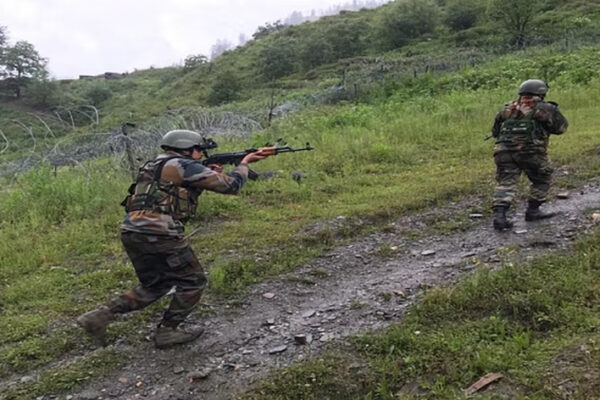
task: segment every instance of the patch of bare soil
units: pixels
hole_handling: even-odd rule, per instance
[[[600,399],[600,342],[590,339],[588,342],[565,349],[553,362],[550,369],[547,374],[547,388],[554,395],[556,399],[566,400],[577,399]]]
[[[190,319],[206,328],[205,334],[193,344],[169,350],[156,350],[150,342],[135,350],[123,344],[114,344],[128,360],[127,366],[113,374],[71,393],[69,399],[214,399],[229,398],[234,391],[249,385],[272,369],[288,365],[319,353],[330,342],[341,342],[349,335],[384,328],[402,319],[402,315],[423,288],[447,284],[479,268],[500,268],[504,263],[531,259],[552,251],[563,251],[570,248],[575,237],[587,231],[594,223],[591,217],[591,211],[600,207],[600,181],[592,181],[564,199],[546,205],[545,210],[562,212],[560,216],[548,220],[530,223],[524,222],[524,210],[519,208],[513,218],[516,226],[509,232],[495,232],[491,227],[491,219],[473,211],[482,210],[482,200],[474,199],[452,204],[428,213],[401,218],[383,232],[377,232],[334,249],[280,279],[260,283],[251,288],[238,305],[224,303],[207,305],[212,312],[209,316],[195,315]],[[467,229],[448,233],[439,233],[425,221],[467,220]],[[154,326],[150,324],[146,328],[149,336]]]

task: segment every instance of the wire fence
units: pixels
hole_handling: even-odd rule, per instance
[[[244,138],[264,128],[259,121],[264,117],[262,110],[254,115],[195,107],[184,107],[170,110],[159,117],[134,127],[126,125],[111,132],[66,133],[86,124],[90,130],[99,123],[98,110],[92,106],[79,106],[75,108],[58,108],[53,115],[27,113],[29,120],[12,120],[21,132],[18,138],[0,130],[0,177],[14,180],[19,174],[44,164],[56,167],[71,165],[84,166],[85,161],[105,157],[114,157],[121,168],[132,172],[136,165],[156,154],[162,134],[174,129],[190,129],[210,137]],[[480,65],[502,54],[512,52],[507,49],[493,51],[470,48],[452,50],[435,56],[427,55],[407,55],[399,59],[384,59],[365,57],[358,57],[348,60],[339,84],[305,96],[301,99],[288,100],[276,106],[272,111],[276,117],[282,118],[312,104],[333,104],[345,100],[355,100],[362,90],[367,90],[370,84],[380,85],[385,79],[399,81],[406,77],[415,77],[424,73],[456,71],[466,67]],[[550,47],[559,52],[571,51],[591,44],[596,45],[600,40],[600,33],[594,32],[584,36],[580,33],[567,35],[561,40],[552,43]],[[527,48],[522,52],[535,53],[536,48]]]
[[[105,132],[76,133],[61,137],[57,137],[52,128],[44,120],[44,116],[35,115],[36,120],[42,123],[27,123],[15,120],[25,134],[28,140],[20,139],[19,151],[0,161],[0,176],[12,180],[22,173],[42,165],[48,165],[56,168],[75,164],[85,169],[85,161],[101,158],[112,157],[120,168],[134,174],[139,163],[156,155],[162,135],[173,129],[190,129],[210,137],[239,138],[247,137],[254,131],[261,130],[262,126],[254,120],[243,115],[228,111],[216,111],[192,107],[185,107],[171,110],[155,120],[138,126],[126,123],[115,131]],[[7,152],[12,140],[0,129],[0,155]]]

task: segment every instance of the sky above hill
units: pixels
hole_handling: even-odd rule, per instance
[[[308,16],[312,10],[320,11],[332,6],[347,3],[347,0],[116,0],[84,1],[80,0],[0,0],[0,26],[7,26],[10,43],[22,40],[32,43],[41,55],[49,59],[49,69],[52,77],[60,79],[108,72],[122,72],[148,68],[181,65],[186,56],[200,54],[210,56],[211,48],[217,41],[225,39],[235,45],[239,43],[241,33],[249,39],[259,25],[287,18],[293,11],[299,11]]]

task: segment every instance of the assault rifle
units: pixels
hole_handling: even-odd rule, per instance
[[[252,148],[250,149],[234,152],[213,154],[202,160],[202,164],[206,166],[213,164],[226,165],[224,164],[239,165],[244,157],[249,154],[260,150],[257,148]],[[307,141],[306,147],[300,148],[293,148],[289,146],[280,146],[276,147],[264,146],[272,149],[272,155],[289,152],[310,151],[314,149]],[[248,175],[248,179],[254,180],[258,179],[258,174],[254,171],[250,169]]]

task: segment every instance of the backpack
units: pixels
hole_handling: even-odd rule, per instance
[[[169,161],[180,156],[171,156],[156,160],[150,160],[140,167],[136,181],[131,184],[128,189],[128,194],[120,204],[124,207],[126,212],[145,210],[150,210],[162,213],[171,213],[171,207],[166,207],[159,204],[160,196],[158,192],[162,192],[170,196],[179,197],[176,188],[171,185],[167,185],[161,184],[161,176],[164,165]]]

